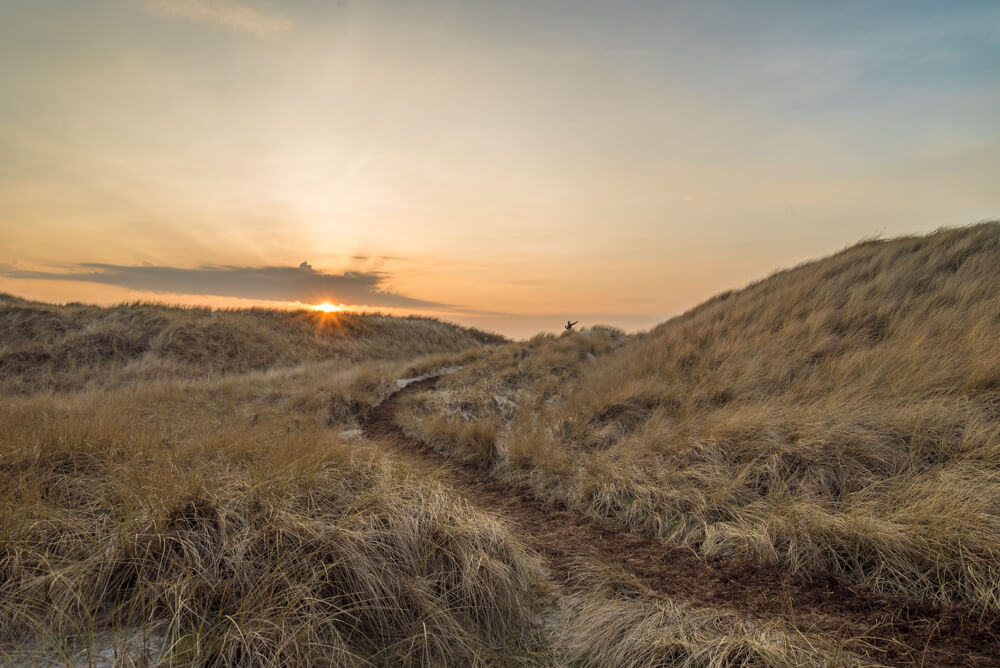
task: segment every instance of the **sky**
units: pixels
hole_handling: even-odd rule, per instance
[[[0,291],[49,302],[115,303],[142,300],[222,306],[341,304],[392,313],[422,313],[518,337],[559,329],[566,319],[644,330],[721,292],[874,236],[895,236],[1000,218],[1000,3],[899,1],[781,2],[314,0],[0,0]]]

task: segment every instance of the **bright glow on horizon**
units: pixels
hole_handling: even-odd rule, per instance
[[[345,309],[344,305],[335,305],[328,302],[323,303],[318,305],[314,305],[313,310],[329,313],[339,312]]]

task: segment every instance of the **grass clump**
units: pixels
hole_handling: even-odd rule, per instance
[[[841,648],[812,643],[814,639],[786,629],[777,623],[768,624],[741,618],[737,613],[679,603],[651,597],[641,597],[630,600],[607,598],[587,594],[570,597],[565,601],[556,641],[568,665],[595,668],[610,666],[626,668],[719,668],[735,666],[862,666],[865,662]]]
[[[850,643],[863,650],[865,644],[858,639],[846,639],[832,645],[828,639],[796,630],[783,621],[754,619],[729,609],[676,601],[652,595],[620,568],[581,559],[574,580],[559,600],[553,625],[553,643],[563,664],[591,668],[610,666],[626,668],[719,668],[731,666],[850,666],[873,665],[847,647]]]
[[[583,511],[703,552],[775,563],[791,571],[831,574],[877,591],[922,600],[1000,611],[1000,366],[1000,340],[995,335],[1000,318],[1000,223],[988,223],[925,236],[866,242],[713,299],[647,333],[627,338],[576,334],[504,346],[439,384],[443,392],[422,396],[398,419],[412,434],[466,452],[435,415],[446,415],[453,423],[494,423],[497,455],[483,462],[497,475]]]
[[[539,572],[536,560],[500,522],[455,499],[432,480],[415,478],[370,449],[345,444],[325,425],[322,410],[295,410],[320,380],[314,371],[238,377],[224,382],[160,382],[141,392],[119,390],[12,399],[0,407],[0,657],[30,665],[32,661],[90,662],[114,649],[122,660],[170,665],[471,665],[494,663],[499,653],[514,660],[533,636],[531,607]],[[129,638],[144,636],[141,652]]]

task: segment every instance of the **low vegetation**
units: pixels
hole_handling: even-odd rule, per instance
[[[692,546],[704,553],[776,563],[793,572],[832,574],[874,590],[911,599],[1000,611],[1000,338],[1000,223],[991,223],[919,237],[869,241],[714,299],[644,334],[626,339],[604,329],[507,344],[439,383],[438,391],[415,396],[397,418],[410,434],[546,497],[672,543]]]
[[[137,304],[114,307],[53,306],[0,296],[0,663],[15,665],[277,666],[282,665],[771,666],[871,664],[865,638],[833,637],[791,617],[768,618],[700,600],[676,601],[651,590],[620,567],[583,554],[570,574],[551,574],[519,529],[469,503],[433,465],[420,466],[361,430],[378,404],[400,387],[399,380],[450,368],[433,389],[400,396],[374,413],[384,425],[398,401],[397,424],[437,451],[520,488],[537,497],[709,556],[768,564],[768,573],[819,574],[908,601],[966,606],[985,616],[1000,612],[1000,277],[1000,224],[992,223],[920,237],[869,241],[711,300],[647,333],[629,336],[609,326],[517,342],[423,318],[251,310],[217,311]]]
[[[606,566],[583,563],[579,566],[580,578],[568,591],[557,614],[553,641],[560,657],[569,664],[589,668],[602,668],[606,666],[701,668],[719,668],[729,666],[850,666],[871,665],[841,645],[828,643],[823,638],[802,633],[777,620],[750,619],[728,609],[668,600],[648,595],[627,573]]]
[[[160,381],[138,392],[131,388],[15,398],[0,404],[0,633],[1,663],[30,666],[43,659],[62,665],[91,665],[110,655],[121,665],[208,665],[212,666],[496,664],[498,651],[514,659],[532,640],[532,610],[541,573],[536,560],[501,522],[452,497],[432,479],[414,477],[367,445],[335,428],[345,416],[331,412],[331,397],[376,395],[387,380],[374,370],[298,369],[217,380]]]
[[[24,394],[45,390],[63,392],[95,387],[111,387],[129,383],[141,385],[165,378],[189,379],[288,367],[336,359],[343,365],[415,358],[424,355],[467,350],[503,341],[496,335],[421,317],[396,318],[377,314],[334,313],[259,309],[217,309],[172,307],[159,304],[137,303],[105,308],[75,304],[58,306],[26,301],[9,295],[0,295],[0,394]]]

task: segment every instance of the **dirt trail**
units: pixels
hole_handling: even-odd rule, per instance
[[[564,581],[572,580],[579,558],[586,556],[622,566],[656,594],[664,597],[732,609],[756,618],[784,618],[801,631],[833,638],[854,639],[848,647],[875,662],[891,665],[956,666],[1000,666],[1000,617],[985,618],[969,610],[914,604],[852,589],[832,578],[792,576],[776,568],[723,558],[704,558],[691,550],[667,546],[661,542],[606,525],[582,514],[554,507],[531,496],[530,492],[491,477],[488,473],[448,458],[405,435],[392,419],[401,399],[408,394],[429,389],[437,379],[433,378],[408,385],[377,407],[362,426],[366,436],[383,441],[418,465],[434,469],[440,477],[480,508],[499,513],[519,527],[526,542],[545,558],[556,576]]]

